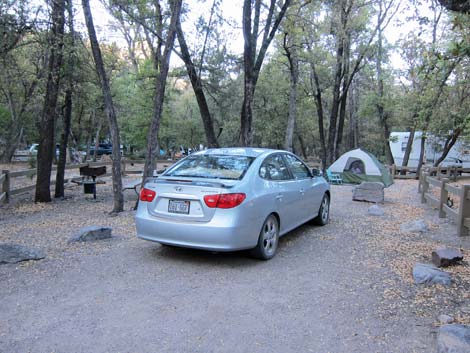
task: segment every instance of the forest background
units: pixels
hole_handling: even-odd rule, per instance
[[[458,137],[466,134],[470,120],[470,82],[469,78],[470,26],[467,1],[352,0],[302,1],[223,0],[191,1],[100,0],[113,25],[105,29],[92,23],[102,23],[102,14],[86,0],[15,1],[5,0],[0,3],[0,161],[9,162],[17,149],[39,142],[36,201],[49,201],[50,167],[55,158],[56,142],[62,150],[57,162],[65,164],[66,146],[89,152],[90,147],[104,141],[124,147],[124,155],[146,158],[144,175],[151,175],[161,152],[176,151],[180,146],[196,149],[200,146],[252,146],[282,148],[303,156],[319,158],[325,168],[345,151],[361,146],[389,165],[394,163],[389,146],[390,131],[416,131],[441,136],[449,150]],[[112,156],[115,194],[120,190],[119,168],[120,154],[117,148]],[[115,210],[119,210],[122,200],[115,196]],[[233,10],[227,15],[227,3]]]

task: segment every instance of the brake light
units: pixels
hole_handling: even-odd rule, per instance
[[[154,199],[156,195],[156,192],[152,190],[146,188],[142,188],[141,192],[140,193],[140,201],[148,202],[152,202]]]
[[[242,203],[246,199],[246,194],[242,193],[233,193],[229,194],[224,194],[208,195],[204,196],[204,200],[206,204],[209,208],[218,208],[227,209],[236,207]]]

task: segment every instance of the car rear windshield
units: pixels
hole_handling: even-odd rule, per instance
[[[224,155],[193,155],[186,158],[165,173],[164,176],[183,177],[192,177],[218,179],[238,180],[242,179],[254,159],[253,157]]]

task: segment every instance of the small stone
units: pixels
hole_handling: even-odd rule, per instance
[[[110,227],[91,226],[89,227],[85,227],[80,229],[77,234],[73,235],[69,242],[81,242],[101,240],[111,238],[112,228]]]
[[[378,216],[383,216],[384,214],[384,213],[383,209],[377,204],[370,207],[369,206],[368,213],[369,215]]]
[[[420,232],[418,233],[426,232],[428,229],[427,224],[423,221],[425,220],[416,220],[414,221],[408,222],[400,225],[400,231],[406,233],[415,233]]]
[[[439,315],[438,319],[439,321],[442,325],[446,324],[450,324],[454,322],[454,319],[450,316],[442,314],[443,315]]]
[[[449,273],[443,271],[432,265],[417,263],[413,269],[413,276],[415,283],[420,284],[441,284],[446,286],[451,284],[451,277]]]
[[[463,254],[457,249],[445,248],[439,248],[432,252],[432,263],[438,267],[445,267],[453,265],[464,259],[463,258]]]
[[[24,246],[16,244],[11,244],[5,243],[0,245],[0,264],[15,263],[32,260],[39,260],[45,258],[45,255],[40,251],[36,249],[28,248]]]
[[[457,324],[448,324],[440,327],[437,340],[439,353],[470,353],[470,327],[465,325]]]

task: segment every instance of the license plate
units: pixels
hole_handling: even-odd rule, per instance
[[[189,201],[173,200],[169,200],[168,208],[168,212],[170,213],[185,214],[189,214],[190,203]]]

